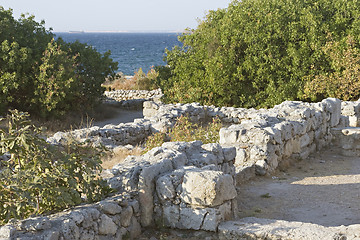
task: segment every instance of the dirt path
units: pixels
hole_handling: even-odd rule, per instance
[[[251,216],[263,218],[313,223],[325,226],[335,226],[356,224],[360,223],[360,157],[345,157],[339,154],[339,149],[334,148],[330,148],[312,156],[307,160],[296,162],[294,166],[283,172],[276,172],[272,177],[258,177],[238,187],[239,205],[239,218]]]
[[[111,108],[112,110],[111,117],[108,117],[102,120],[93,122],[93,125],[96,126],[102,127],[108,124],[112,124],[117,125],[121,123],[125,123],[132,122],[137,118],[143,118],[143,114],[142,110],[128,110],[120,108],[113,107]]]

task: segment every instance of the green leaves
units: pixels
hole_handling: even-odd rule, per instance
[[[53,212],[79,204],[83,202],[90,202],[99,200],[109,193],[109,189],[99,175],[101,171],[100,160],[102,149],[98,149],[90,147],[85,144],[79,144],[75,142],[69,145],[62,147],[53,146],[45,142],[40,135],[41,131],[28,121],[29,114],[13,110],[8,116],[8,129],[0,129],[1,138],[0,143],[1,150],[0,155],[6,155],[10,158],[0,161],[0,224],[5,224],[10,218],[25,218],[34,215]]]
[[[0,94],[0,114],[11,108],[27,111],[44,118],[52,116],[57,117],[73,110],[80,111],[91,107],[101,99],[103,92],[101,85],[109,75],[115,74],[118,65],[109,57],[110,53],[101,54],[90,46],[77,42],[69,44],[60,39],[54,41],[54,34],[45,28],[43,21],[39,23],[34,20],[34,16],[23,16],[17,20],[13,18],[11,10],[5,10],[0,5]]]
[[[335,41],[339,40],[350,34],[355,38],[357,44],[360,39],[360,3],[356,1],[328,0],[305,1],[289,0],[245,0],[241,1],[233,1],[228,8],[210,12],[197,28],[180,37],[184,47],[177,47],[167,52],[166,58],[171,71],[171,77],[163,80],[164,92],[168,100],[175,102],[199,102],[203,104],[210,104],[243,107],[269,107],[287,100],[303,99],[304,86],[308,80],[305,76],[320,74],[335,70],[330,58],[322,50],[327,41],[327,35],[331,34]]]

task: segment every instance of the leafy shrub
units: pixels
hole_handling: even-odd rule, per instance
[[[183,46],[174,48],[167,52],[166,59],[171,71],[171,76],[164,84],[159,84],[166,87],[163,90],[168,99],[174,102],[198,102],[220,106],[257,107],[268,107],[286,100],[303,99],[303,88],[306,82],[305,76],[314,75],[320,75],[332,70],[331,61],[321,48],[326,45],[328,33],[336,41],[340,41],[349,34],[355,37],[356,44],[360,39],[360,5],[358,1],[326,0],[303,1],[293,0],[244,0],[242,1],[233,1],[228,8],[209,12],[205,19],[198,25],[197,29],[191,30],[180,37]]]
[[[145,144],[145,148],[144,153],[156,147],[161,146],[165,142],[169,141],[174,142],[182,141],[189,142],[197,140],[201,140],[204,144],[209,143],[215,143],[219,141],[219,132],[222,125],[219,119],[215,118],[211,123],[204,127],[199,124],[195,124],[190,121],[189,117],[182,116],[177,119],[175,124],[173,128],[167,133],[158,132],[153,135],[148,137]]]
[[[65,43],[62,39],[54,40],[55,35],[45,28],[43,21],[39,23],[34,20],[34,16],[27,16],[23,15],[16,21],[12,15],[12,10],[6,10],[0,6],[0,105],[0,114],[11,108],[29,112],[44,117],[63,115],[71,110],[77,111],[92,107],[102,96],[104,89],[100,86],[107,76],[115,73],[118,65],[109,58],[110,53],[100,54],[92,47],[78,42],[72,43]]]
[[[304,97],[310,98],[314,101],[317,101],[327,97],[333,97],[345,100],[357,100],[360,96],[360,51],[356,46],[353,36],[349,36],[340,42],[329,41],[323,48],[324,53],[331,59],[332,71],[328,73],[325,73],[314,76],[308,76],[308,80],[305,86],[304,93]]]
[[[158,76],[158,74],[154,68],[150,69],[147,74],[144,73],[141,67],[137,72],[135,72],[134,78],[135,84],[136,82],[135,89],[140,90],[153,90],[157,88],[158,88],[155,83],[156,79]]]
[[[0,161],[0,224],[6,223],[9,219],[14,218],[22,219],[34,215],[53,212],[79,204],[83,202],[90,202],[99,200],[105,196],[109,190],[104,181],[98,176],[101,169],[100,160],[101,150],[74,142],[62,148],[51,145],[41,138],[41,131],[30,123],[28,119],[29,115],[25,113],[14,110],[8,116],[8,129],[0,129],[1,139],[0,141],[1,153],[4,159]]]

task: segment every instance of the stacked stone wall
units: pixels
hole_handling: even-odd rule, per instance
[[[307,103],[292,101],[287,101],[270,109],[219,108],[197,104],[173,104],[167,105],[154,102],[144,102],[145,119],[137,120],[133,123],[115,126],[111,125],[100,128],[96,127],[89,129],[59,134],[47,140],[54,143],[59,143],[69,137],[62,134],[68,134],[79,139],[92,139],[94,143],[98,142],[112,147],[136,142],[145,135],[172,127],[178,116],[187,115],[195,122],[206,121],[216,116],[227,124],[220,132],[220,143],[204,144],[198,141],[190,142],[164,143],[161,147],[155,148],[140,157],[130,156],[122,163],[107,171],[109,185],[117,191],[118,195],[95,204],[78,207],[71,211],[47,217],[23,220],[17,223],[11,223],[0,228],[0,238],[10,239],[118,239],[126,235],[135,238],[140,232],[140,228],[158,225],[180,229],[216,231],[221,222],[231,219],[236,211],[236,199],[242,198],[236,194],[235,186],[244,180],[256,175],[265,175],[286,164],[293,159],[304,159],[311,153],[329,145],[333,138],[333,128],[359,124],[354,119],[359,117],[359,102],[342,102],[337,99],[329,98],[317,103]],[[143,131],[143,136],[140,135],[137,131]]]
[[[126,236],[134,240],[141,232],[141,228],[159,225],[182,229],[216,231],[219,224],[223,221],[232,219],[237,205],[235,199],[237,195],[235,188],[234,174],[235,148],[224,148],[217,144],[203,144],[199,141],[187,143],[183,142],[175,143],[166,143],[161,147],[156,148],[139,157],[130,156],[121,164],[108,171],[109,179],[109,185],[117,191],[118,195],[104,200],[99,203],[75,207],[75,209],[46,217],[33,218],[11,223],[0,228],[0,239],[17,239],[21,240],[50,239],[54,240],[67,239],[121,239]]]

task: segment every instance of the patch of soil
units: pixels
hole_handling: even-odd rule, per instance
[[[335,226],[356,224],[360,223],[360,157],[345,157],[340,154],[340,149],[332,147],[313,155],[309,159],[295,162],[291,167],[284,171],[278,171],[271,176],[254,178],[238,187],[239,218],[253,216],[253,217],[313,223],[325,226]]]
[[[143,111],[141,110],[128,110],[116,107],[112,107],[111,110],[111,116],[105,118],[100,120],[96,120],[92,123],[95,127],[96,126],[102,127],[108,124],[112,124],[117,125],[121,123],[125,123],[132,122],[136,119],[139,118],[143,118]]]

